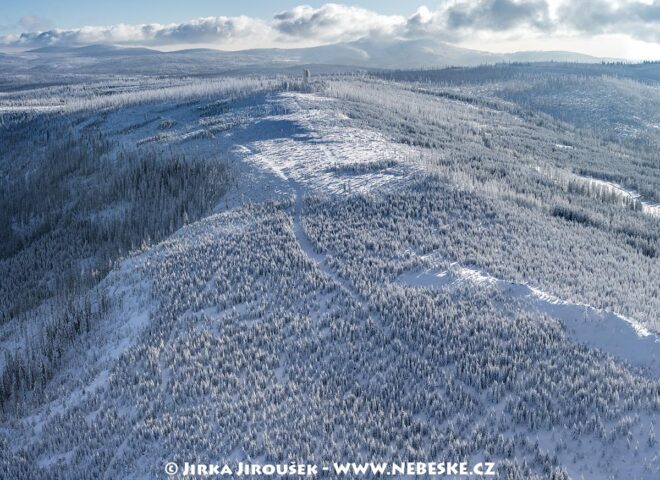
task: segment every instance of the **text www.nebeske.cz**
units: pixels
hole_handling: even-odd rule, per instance
[[[327,473],[338,475],[424,476],[496,476],[495,464],[491,462],[480,462],[472,465],[466,462],[405,462],[391,463],[387,462],[347,463],[334,463],[329,466],[320,466],[313,464],[258,464],[248,463],[226,464],[196,464],[185,462],[180,472],[177,464],[171,462],[166,465],[166,472],[171,475],[179,473],[183,476],[294,476],[305,476],[310,477]]]

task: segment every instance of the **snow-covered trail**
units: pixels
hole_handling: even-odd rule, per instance
[[[591,177],[576,175],[576,177],[582,179],[585,183],[589,184],[592,188],[599,189],[605,192],[618,195],[631,201],[638,202],[641,211],[646,214],[656,217],[660,217],[660,204],[650,202],[644,199],[641,194],[633,190],[627,189],[617,183],[598,179]]]
[[[544,313],[560,321],[563,325],[569,337],[578,343],[597,348],[644,370],[649,375],[655,378],[660,378],[660,338],[634,321],[616,313],[600,310],[588,305],[568,302],[528,285],[511,282],[494,277],[481,271],[452,264],[448,270],[432,269],[421,272],[411,272],[400,276],[396,281],[408,286],[424,288],[449,288],[466,281],[494,289],[502,294],[511,302],[529,311]]]
[[[340,277],[328,264],[326,260],[327,255],[317,252],[308,237],[302,224],[302,208],[304,200],[304,189],[295,182],[290,182],[294,192],[295,200],[292,214],[293,228],[293,232],[301,250],[305,255],[319,270],[332,279],[334,283],[360,303],[364,302],[360,295],[348,281]]]

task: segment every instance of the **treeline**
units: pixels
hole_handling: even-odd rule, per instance
[[[90,333],[109,310],[110,301],[102,290],[93,290],[82,298],[73,295],[61,296],[47,306],[43,313],[47,318],[45,322],[36,324],[30,323],[19,328],[24,332],[18,339],[22,347],[4,353],[3,369],[0,375],[0,410],[4,415],[8,412],[19,412],[25,402],[43,403],[49,396],[46,387],[63,360],[70,347],[81,335]]]
[[[75,122],[47,118],[36,130],[33,122],[26,124],[22,135],[14,131],[8,136],[12,149],[3,158],[3,162],[18,161],[8,170],[25,168],[24,175],[6,175],[0,197],[0,230],[2,237],[0,246],[0,324],[9,322],[32,333],[19,339],[21,347],[7,353],[0,381],[0,403],[3,409],[20,403],[25,394],[36,400],[43,395],[43,387],[58,368],[61,358],[81,332],[85,332],[106,310],[105,303],[91,290],[125,255],[165,238],[185,224],[196,220],[209,212],[225,192],[232,177],[224,159],[191,157],[173,149],[134,148],[118,147],[96,128],[76,128]],[[94,300],[94,315],[89,309],[90,295]]]
[[[71,125],[44,131],[45,145],[41,152],[37,149],[29,173],[6,181],[0,197],[2,204],[2,240],[0,271],[7,280],[0,288],[1,321],[5,321],[24,311],[49,295],[70,291],[69,286],[88,287],[104,275],[117,259],[136,249],[167,236],[184,224],[197,219],[207,212],[224,193],[230,181],[230,173],[223,159],[192,158],[173,149],[121,148],[111,151],[110,141],[97,129],[85,129],[75,132]],[[50,287],[43,283],[47,276],[51,276]],[[14,147],[20,150],[25,143],[18,142]]]

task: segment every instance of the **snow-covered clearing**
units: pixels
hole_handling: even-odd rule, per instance
[[[544,313],[560,321],[563,325],[569,337],[582,344],[599,349],[640,368],[653,377],[660,378],[660,339],[635,321],[615,313],[598,309],[588,305],[568,302],[528,285],[511,282],[494,277],[480,270],[464,267],[454,263],[446,270],[432,268],[421,272],[408,272],[398,277],[397,281],[406,285],[423,288],[451,288],[466,281],[488,288],[492,288],[504,295],[508,302],[515,303],[523,308]]]
[[[284,114],[265,117],[249,128],[258,134],[242,150],[246,162],[256,165],[282,179],[295,181],[304,193],[321,194],[364,193],[372,190],[390,188],[408,179],[417,166],[415,160],[420,157],[418,150],[389,140],[382,134],[373,130],[355,127],[349,118],[342,113],[338,101],[310,94],[284,93],[272,100]]]

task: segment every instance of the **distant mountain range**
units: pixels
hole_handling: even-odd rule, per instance
[[[129,48],[110,45],[93,45],[81,47],[46,47],[19,53],[0,55],[0,65],[8,72],[50,71],[61,73],[109,73],[150,74],[205,74],[240,69],[269,69],[308,65],[377,69],[402,69],[456,66],[469,66],[509,62],[546,62],[550,61],[591,63],[609,60],[571,52],[518,52],[507,54],[497,54],[458,47],[431,39],[409,40],[384,40],[365,39],[352,42],[306,48],[284,49],[255,49],[239,51],[225,51],[209,49],[194,49],[166,52],[145,48]]]

